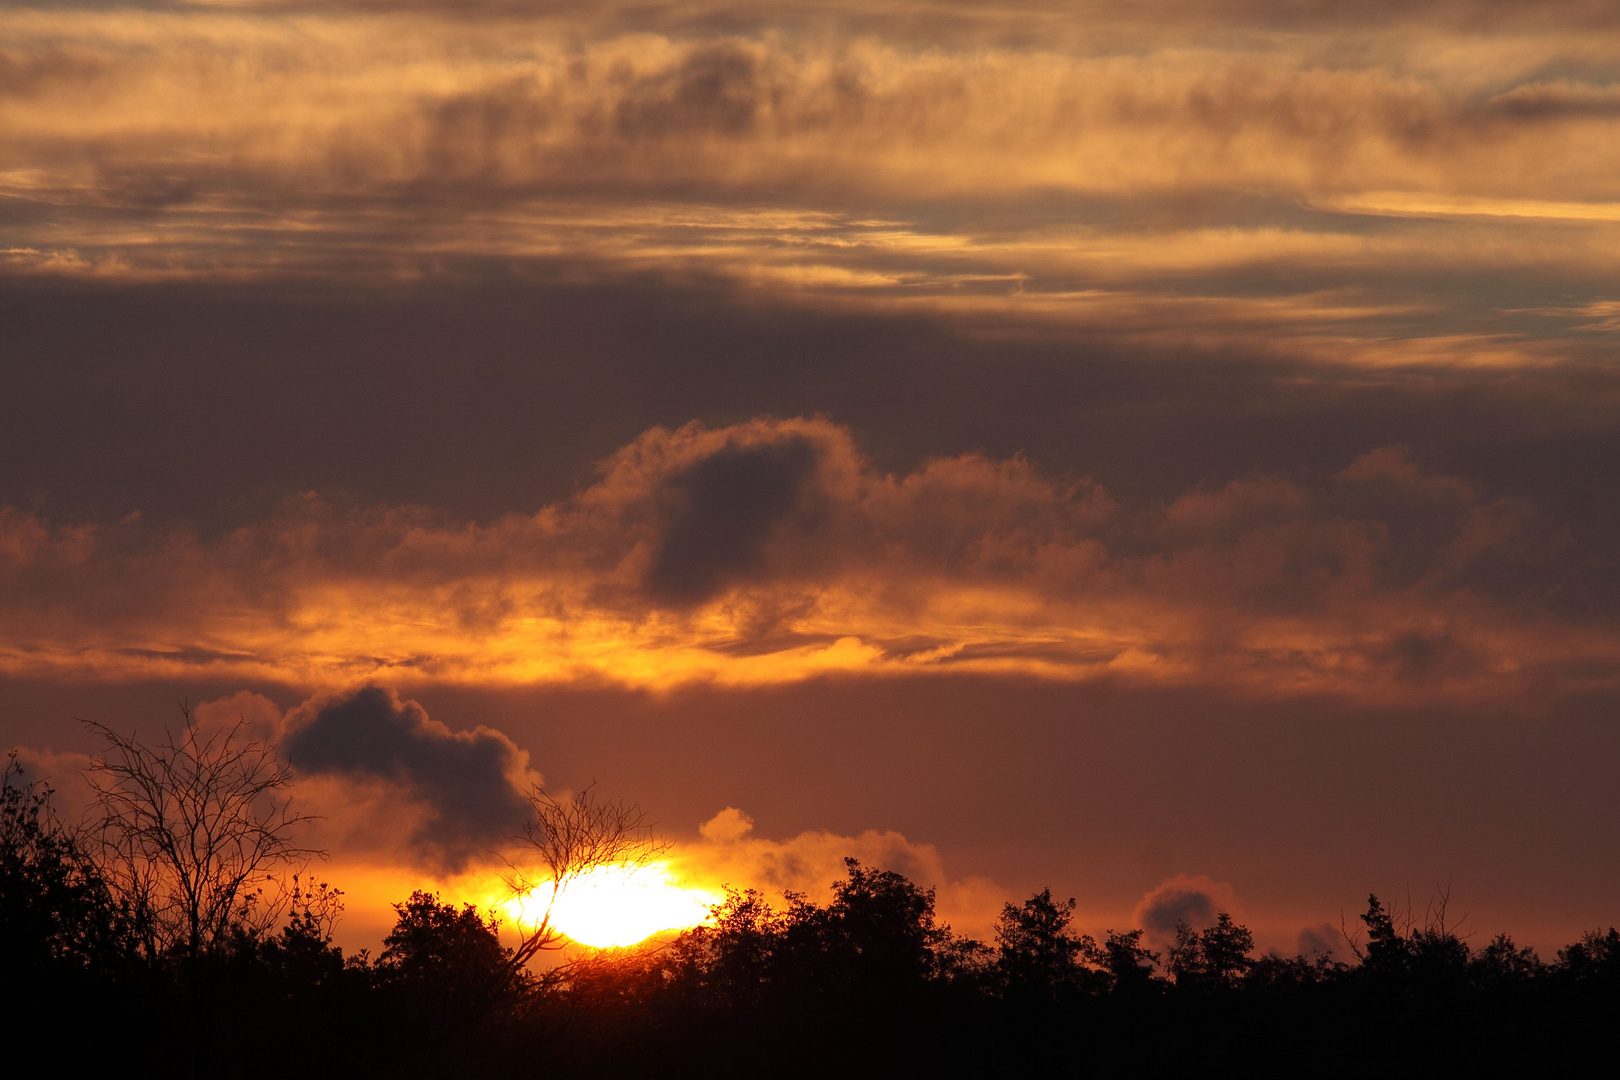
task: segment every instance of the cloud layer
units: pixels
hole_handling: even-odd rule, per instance
[[[597,679],[655,688],[695,680],[761,684],[831,674],[974,671],[1180,684],[1217,683],[1271,696],[1334,692],[1377,700],[1611,687],[1620,650],[1608,609],[1612,562],[1582,549],[1536,506],[1424,468],[1400,448],[1374,448],[1330,476],[1256,475],[1152,505],[1122,506],[1088,479],[1044,474],[1030,462],[968,455],[935,459],[899,476],[874,469],[846,429],[822,419],[761,419],[724,428],[652,429],[602,463],[594,484],[536,514],[467,524],[418,508],[347,508],[310,496],[272,519],[212,539],[132,519],[106,526],[60,527],[14,509],[0,517],[0,666],[13,673],[101,678],[220,676],[316,685],[367,677],[509,684]],[[396,769],[411,770],[408,748],[432,733],[392,704],[376,715],[376,746],[397,739]],[[325,742],[318,717],[310,719],[310,750],[335,769],[360,749]]]
[[[415,279],[509,272],[542,278],[709,277],[746,292],[820,306],[913,310],[988,334],[1077,333],[1188,349],[1238,345],[1255,353],[1351,365],[1515,365],[1599,358],[1620,220],[1616,21],[1593,5],[1418,4],[1373,16],[1347,5],[1028,5],[992,13],[953,3],[841,5],[833,12],[774,5],[480,6],[425,4],[129,9],[11,9],[0,15],[0,183],[11,273],[108,277]]]

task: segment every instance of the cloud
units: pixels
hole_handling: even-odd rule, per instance
[[[215,731],[234,730],[237,737],[266,742],[275,742],[282,732],[285,719],[282,711],[274,702],[262,695],[247,691],[241,691],[229,697],[201,702],[192,709],[192,715],[201,729]]]
[[[1112,503],[1099,486],[1083,479],[1042,477],[1025,461],[992,462],[975,455],[938,459],[901,478],[874,471],[846,428],[822,419],[760,419],[719,429],[692,424],[675,431],[655,427],[603,463],[601,480],[555,518],[560,529],[601,538],[593,551],[615,553],[616,567],[646,600],[678,606],[713,598],[720,589],[820,587],[830,573],[902,562],[924,571],[1021,577],[1042,541],[1078,546],[1083,559],[1086,535],[1112,513]]]
[[[540,778],[530,770],[528,755],[500,731],[481,726],[457,732],[434,720],[415,701],[402,701],[389,689],[370,684],[357,690],[316,696],[288,713],[280,746],[299,773],[312,778],[335,777],[356,785],[380,806],[403,801],[413,805],[415,822],[382,831],[396,843],[404,839],[413,858],[443,872],[456,872],[504,847],[508,836],[518,831],[532,814],[524,793]],[[352,805],[344,817],[350,820],[376,815],[355,815]]]
[[[1372,699],[1423,694],[1477,699],[1562,679],[1603,686],[1620,672],[1620,642],[1608,616],[1580,607],[1587,577],[1605,581],[1599,552],[1568,560],[1571,540],[1525,500],[1492,497],[1470,481],[1425,470],[1402,448],[1373,449],[1334,475],[1246,478],[1159,504],[1121,505],[1094,481],[971,454],[932,459],[901,475],[875,469],[845,428],[824,419],[759,419],[722,428],[653,428],[604,461],[595,484],[536,513],[471,524],[418,508],[350,508],[312,497],[292,501],[278,516],[210,540],[178,528],[150,529],[134,517],[108,526],[57,526],[17,510],[0,513],[0,666],[15,673],[80,672],[103,678],[204,673],[311,683],[364,680],[541,683],[593,678],[661,688],[703,679],[752,685],[828,675],[980,670],[1059,679],[1109,678],[1184,685],[1214,682],[1265,694],[1340,693]],[[366,720],[410,746],[410,709]],[[338,753],[322,726],[321,755]]]
[[[845,857],[854,857],[864,865],[901,874],[922,888],[935,890],[937,915],[957,932],[986,937],[1006,898],[1003,890],[987,878],[953,879],[947,874],[941,856],[932,845],[914,843],[898,832],[869,830],[850,837],[823,830],[808,831],[781,841],[754,836],[754,820],[739,808],[727,807],[699,826],[699,841],[678,845],[672,853],[671,863],[683,881],[714,888],[758,889],[779,899],[782,893],[802,893],[818,904],[827,901],[830,885],[846,877]]]
[[[1590,117],[1610,118],[1620,115],[1620,86],[1612,84],[1598,85],[1561,80],[1556,82],[1522,84],[1491,99],[1486,107],[1489,111],[1521,121],[1533,121],[1557,118],[1578,119]]]
[[[1178,926],[1185,924],[1194,930],[1203,930],[1215,924],[1218,912],[1234,913],[1235,896],[1230,885],[1215,882],[1202,875],[1193,876],[1180,875],[1164,882],[1146,894],[1138,904],[1133,915],[1134,924],[1143,930],[1148,946],[1163,953],[1175,940]]]
[[[579,280],[710,279],[752,295],[814,307],[915,312],[980,334],[1045,333],[1185,349],[1239,346],[1255,354],[1351,365],[1531,364],[1591,357],[1595,345],[1534,309],[1608,300],[1615,267],[1614,19],[1583,5],[1531,17],[1503,5],[1420,4],[1374,19],[1351,5],[1162,5],[1160,18],[1112,4],[990,12],[961,5],[843,5],[835,18],[781,5],[478,6],[403,3],[314,10],[299,5],[167,6],[155,11],[17,10],[0,13],[0,115],[9,137],[0,157],[9,246],[0,259],[7,274],[138,279],[486,280],[490,272]],[[1491,214],[1539,207],[1550,223]]]
[[[1598,164],[1579,160],[1565,132],[1543,132],[1524,108],[1606,101],[1607,83],[1537,78],[1549,60],[1592,55],[1602,45],[1556,34],[1531,41],[1484,36],[1440,57],[1403,32],[1364,37],[1364,52],[1330,67],[1318,62],[1333,38],[1178,40],[1162,28],[1113,40],[1046,34],[1042,46],[996,42],[992,19],[972,41],[934,44],[913,25],[874,35],[805,33],[792,17],[731,33],[711,27],[682,33],[532,19],[520,40],[504,25],[473,20],[241,16],[205,12],[143,17],[21,12],[8,16],[11,115],[27,141],[12,152],[112,198],[133,190],[168,193],[153,205],[182,205],[209,188],[260,198],[289,179],[358,194],[398,195],[400,185],[466,185],[469,204],[525,205],[538,193],[576,193],[585,179],[620,195],[697,184],[716,196],[785,183],[795,192],[846,189],[868,196],[992,196],[1050,186],[1091,195],[1264,180],[1298,191],[1434,188],[1435,174],[1470,187],[1513,184],[1514,177],[1469,177],[1445,157],[1497,156],[1518,137],[1541,142],[1573,176],[1542,162],[1519,166],[1564,188]],[[228,155],[187,166],[170,155],[213,135]],[[93,151],[94,173],[61,172],[55,151],[66,144]],[[1010,173],[974,153],[992,150],[1015,156],[1025,168]],[[162,114],[162,102],[178,97],[197,107],[192,119]],[[315,115],[306,104],[334,88],[349,91]],[[166,60],[159,70],[139,63],[154,51]],[[1101,149],[1141,151],[1105,159]]]
[[[1349,963],[1354,961],[1354,955],[1343,935],[1341,928],[1326,922],[1300,929],[1297,941],[1297,955],[1310,959],[1325,956],[1338,962]]]
[[[641,77],[613,109],[615,133],[626,138],[671,139],[693,134],[744,136],[752,131],[765,103],[766,87],[761,85],[761,62],[755,52],[733,41],[704,45],[684,55],[677,64]]]
[[[10,750],[22,772],[16,779],[21,785],[40,784],[50,792],[50,809],[59,821],[71,827],[84,820],[95,802],[95,793],[88,780],[91,758],[89,754],[55,751],[49,748],[14,747]]]

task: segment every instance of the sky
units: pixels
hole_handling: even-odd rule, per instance
[[[1242,0],[972,4],[940,0],[599,3],[421,0],[86,3],[0,5],[0,740],[72,794],[95,737],[76,718],[154,733],[188,700],[210,724],[240,719],[289,755],[335,884],[349,891],[348,941],[373,944],[418,882],[482,901],[529,784],[636,800],[670,840],[673,871],[702,886],[822,889],[850,853],[932,885],[952,926],[983,935],[1002,904],[1050,885],[1087,928],[1166,927],[1231,909],[1272,949],[1319,948],[1376,893],[1421,911],[1439,895],[1481,936],[1505,929],[1544,952],[1620,915],[1620,551],[1613,479],[1620,465],[1620,12],[1599,2]]]

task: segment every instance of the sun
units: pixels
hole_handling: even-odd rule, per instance
[[[681,885],[664,862],[641,865],[607,864],[592,867],[567,882],[551,907],[552,925],[573,942],[593,947],[621,947],[636,944],[662,931],[685,929],[704,922],[721,896],[713,891]],[[529,922],[536,915],[525,897],[513,903],[519,910],[512,912],[520,921]],[[529,897],[544,896],[549,892],[549,884]]]

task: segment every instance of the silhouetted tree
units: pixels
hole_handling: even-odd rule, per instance
[[[727,887],[724,900],[712,908],[710,922],[683,933],[671,949],[671,966],[677,978],[684,981],[689,992],[701,993],[710,1004],[731,1007],[760,1005],[777,976],[773,969],[787,929],[787,915],[774,909],[763,893],[753,889],[740,891]]]
[[[279,994],[286,998],[306,997],[331,984],[341,977],[346,965],[342,952],[333,942],[334,926],[343,906],[340,891],[323,882],[307,882],[299,875],[293,875],[287,921],[277,935],[265,937],[257,943],[257,952]]]
[[[1542,974],[1544,966],[1535,951],[1529,947],[1518,948],[1506,933],[1497,934],[1486,946],[1474,953],[1469,965],[1470,974],[1475,983],[1490,989],[1500,989],[1521,984]]]
[[[416,890],[407,901],[394,905],[399,918],[387,937],[376,967],[379,983],[392,991],[411,1014],[435,1027],[457,1027],[474,1023],[514,996],[526,984],[524,974],[512,966],[512,951],[500,943],[496,919],[485,919],[471,903],[458,910],[453,904],[440,903],[438,895]]]
[[[1308,990],[1330,983],[1344,975],[1348,967],[1325,953],[1319,952],[1311,956],[1300,955],[1291,957],[1268,955],[1254,959],[1243,981],[1244,991],[1263,992],[1275,997],[1300,994]]]
[[[599,1021],[605,1019],[616,1022],[652,1012],[660,995],[669,988],[672,972],[671,958],[659,942],[649,942],[627,947],[598,949],[569,964],[560,997],[574,1014],[584,1013]]]
[[[1564,979],[1585,987],[1605,987],[1613,991],[1620,991],[1620,932],[1611,926],[1607,931],[1589,931],[1578,941],[1558,951],[1558,972]]]
[[[1361,961],[1363,970],[1374,975],[1387,976],[1404,973],[1408,966],[1410,957],[1406,937],[1396,925],[1393,914],[1383,905],[1376,895],[1369,894],[1368,911],[1359,917],[1367,932],[1367,942],[1364,950],[1355,939],[1347,935],[1347,939]]]
[[[1159,961],[1159,955],[1140,944],[1144,931],[1139,929],[1126,932],[1108,931],[1095,960],[1106,977],[1112,994],[1135,995],[1156,991],[1161,988],[1163,982],[1154,975],[1154,969]]]
[[[1398,989],[1403,995],[1438,999],[1458,993],[1467,985],[1471,950],[1446,919],[1447,896],[1443,892],[1430,905],[1421,924],[1408,913],[1400,916],[1386,908],[1374,894],[1369,896],[1368,911],[1360,917],[1367,930],[1367,942],[1364,950],[1352,939],[1351,946],[1362,962],[1359,974],[1384,984],[1387,993]]]
[[[1166,967],[1178,987],[1201,990],[1232,990],[1237,988],[1252,967],[1253,938],[1251,932],[1225,912],[1218,912],[1216,924],[1201,931],[1195,931],[1185,922],[1178,924],[1176,939],[1168,951]]]
[[[130,921],[76,835],[57,820],[50,806],[51,788],[24,779],[24,770],[12,752],[0,774],[0,964],[13,979],[105,973],[122,969],[132,946]]]
[[[1056,902],[1046,888],[1020,905],[1005,904],[994,931],[997,945],[996,974],[1003,993],[1013,999],[1050,1001],[1074,996],[1087,986],[1091,972],[1082,962],[1097,955],[1097,944],[1088,936],[1070,934],[1069,927],[1075,907],[1075,900]]]
[[[149,959],[181,955],[191,966],[239,930],[260,934],[278,918],[282,873],[318,852],[297,846],[293,830],[307,818],[293,813],[286,791],[293,779],[270,744],[243,737],[243,723],[207,734],[200,729],[189,709],[182,705],[183,728],[178,734],[166,728],[161,742],[146,744],[94,721],[87,725],[107,742],[107,752],[92,762],[89,778],[98,796],[93,834],[98,845],[97,861],[116,896],[133,914]]]
[[[934,922],[934,891],[921,889],[898,873],[863,867],[855,858],[845,858],[847,878],[833,884],[833,898],[826,908],[819,908],[800,897],[791,897],[783,944],[800,977],[848,1001],[893,1001],[913,994],[940,970],[937,951],[950,942],[949,930]]]

